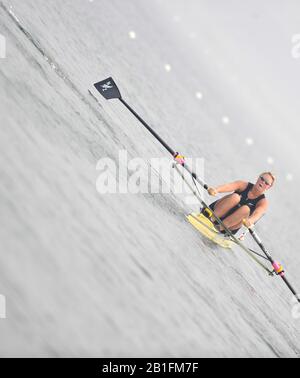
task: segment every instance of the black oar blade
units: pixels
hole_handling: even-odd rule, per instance
[[[113,99],[121,99],[121,95],[119,90],[113,79],[110,77],[108,78],[95,84],[94,85],[99,92],[104,98],[108,100]]]

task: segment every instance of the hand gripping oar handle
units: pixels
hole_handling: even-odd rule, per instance
[[[249,231],[251,235],[260,248],[266,256],[271,263],[274,269],[275,273],[281,277],[287,286],[296,298],[299,303],[300,303],[300,299],[297,293],[285,276],[285,273],[282,266],[272,258],[272,257],[268,252],[264,246],[261,240],[254,229],[249,227]]]

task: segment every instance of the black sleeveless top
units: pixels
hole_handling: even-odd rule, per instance
[[[241,192],[239,191],[234,192],[238,194],[241,196],[241,199],[239,204],[240,206],[247,205],[250,209],[251,214],[255,209],[259,201],[266,197],[265,196],[264,194],[263,194],[254,199],[249,199],[248,196],[249,193],[254,186],[255,185],[249,182],[245,190]]]

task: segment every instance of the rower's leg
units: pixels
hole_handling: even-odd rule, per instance
[[[243,225],[243,219],[247,218],[250,214],[250,209],[247,205],[243,205],[245,206],[242,206],[232,214],[224,219],[223,222],[226,227],[233,230],[238,229]]]
[[[216,216],[220,218],[224,216],[225,214],[239,203],[241,198],[239,194],[235,193],[234,193],[224,197],[217,202],[214,208],[214,212]]]

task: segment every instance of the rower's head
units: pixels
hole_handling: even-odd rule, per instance
[[[270,172],[262,172],[264,173],[260,174],[255,185],[255,189],[262,193],[271,188],[274,184],[276,179],[274,174]]]

